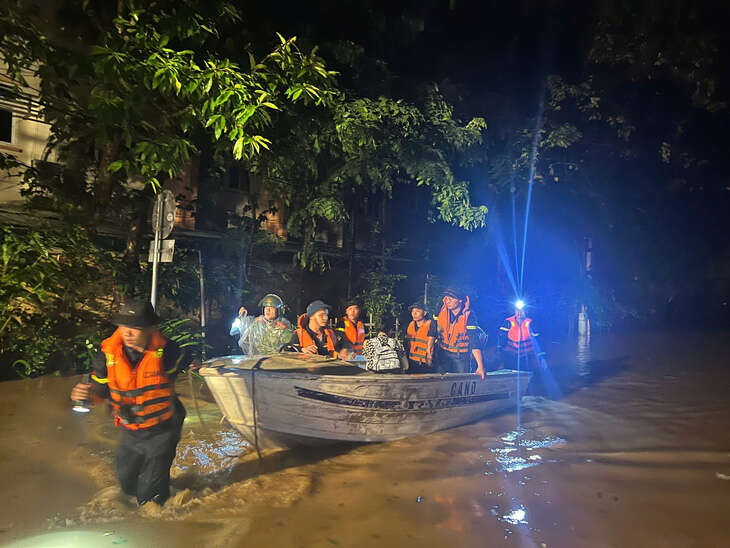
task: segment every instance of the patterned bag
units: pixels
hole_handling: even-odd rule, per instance
[[[401,369],[401,360],[400,356],[405,354],[401,343],[395,339],[380,335],[376,338],[371,339],[364,341],[363,354],[367,361],[366,369],[372,371],[393,371]]]

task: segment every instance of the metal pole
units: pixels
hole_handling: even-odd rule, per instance
[[[200,317],[202,341],[201,356],[204,360],[206,357],[206,351],[205,347],[206,339],[206,327],[205,292],[204,275],[202,255],[202,252],[199,248],[198,252],[199,266],[200,299]]]
[[[162,212],[163,206],[162,193],[158,193],[155,204],[156,220],[154,228],[153,259],[152,279],[151,298],[151,304],[156,310],[157,298],[157,291],[158,269],[160,255],[162,223]]]

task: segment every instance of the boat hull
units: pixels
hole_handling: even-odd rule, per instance
[[[512,371],[491,372],[484,381],[472,374],[444,374],[400,375],[363,373],[352,367],[353,374],[330,374],[317,372],[244,369],[225,367],[206,367],[200,370],[223,415],[248,440],[262,449],[289,448],[298,445],[316,445],[341,442],[381,442],[428,433],[465,424],[516,405],[529,381],[529,373]]]

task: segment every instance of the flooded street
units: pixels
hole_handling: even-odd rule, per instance
[[[172,471],[174,494],[162,510],[150,504],[139,509],[119,493],[114,475],[113,455],[117,434],[101,406],[87,416],[73,416],[68,394],[76,379],[55,377],[0,383],[0,461],[4,472],[0,519],[0,546],[325,546],[512,546],[517,547],[730,546],[730,372],[724,332],[675,332],[638,336],[616,335],[594,336],[593,340],[558,344],[543,340],[552,373],[539,380],[518,414],[514,411],[463,427],[390,443],[300,450],[266,455],[262,462],[234,430],[222,423],[216,405],[199,399],[197,412],[186,375],[177,386],[189,414]]]

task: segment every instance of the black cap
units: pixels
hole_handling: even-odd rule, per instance
[[[414,310],[412,309],[417,308],[423,310],[427,315],[428,311],[428,306],[421,301],[418,301],[409,306],[409,311]]]
[[[118,326],[141,328],[156,326],[159,322],[159,318],[151,304],[147,299],[129,299],[121,304],[112,318],[112,323]]]
[[[444,292],[444,296],[447,297],[446,296],[454,298],[460,300],[464,300],[464,297],[461,291],[459,291],[456,287],[452,286],[448,286]]]
[[[331,307],[320,300],[315,300],[307,306],[306,315],[310,317],[319,311],[324,309],[329,311]]]

